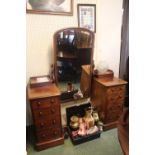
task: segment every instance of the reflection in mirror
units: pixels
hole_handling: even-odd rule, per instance
[[[65,29],[57,31],[54,36],[55,57],[55,75],[58,86],[62,93],[61,95],[61,99],[64,100],[77,99],[90,96],[89,95],[91,79],[91,75],[90,77],[89,84],[88,84],[86,89],[84,90],[87,90],[87,94],[83,92],[85,91],[80,89],[81,84],[80,83],[82,76],[82,66],[88,65],[92,65],[92,59],[94,43],[94,36],[93,32],[83,28],[67,28],[69,29]],[[89,71],[91,72],[91,68]]]

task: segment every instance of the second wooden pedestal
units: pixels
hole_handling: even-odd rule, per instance
[[[114,128],[112,127],[116,127],[117,123],[118,120],[123,110],[124,101],[125,97],[125,86],[127,82],[126,82],[123,80],[116,78],[115,78],[112,80],[108,81],[101,78],[93,78],[91,94],[91,98],[92,104],[96,107],[100,117],[104,124],[104,130]]]

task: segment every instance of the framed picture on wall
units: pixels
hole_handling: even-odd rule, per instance
[[[96,32],[96,5],[94,4],[78,4],[78,9],[77,7],[78,11],[78,25],[79,27],[88,28],[90,30],[94,32]]]
[[[26,7],[26,12],[28,13],[45,14],[63,15],[73,15],[73,0],[27,0]]]

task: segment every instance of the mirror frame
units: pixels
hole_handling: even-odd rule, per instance
[[[84,97],[80,99],[82,99],[89,98],[91,95],[91,87],[93,72],[94,60],[93,62],[94,49],[94,45],[95,37],[94,32],[91,31],[91,30],[84,28],[74,27],[70,27],[68,28],[64,28],[59,30],[54,33],[53,45],[54,53],[54,72],[55,82],[58,87],[57,67],[57,37],[61,31],[62,32],[68,30],[83,31],[85,31],[89,33],[92,39],[91,53],[90,62],[90,73],[89,80],[88,95],[86,96],[82,96]],[[73,98],[72,100],[74,100]],[[78,100],[80,100],[79,98]]]

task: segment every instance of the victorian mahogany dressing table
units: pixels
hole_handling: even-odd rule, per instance
[[[120,79],[115,78],[110,81],[106,81],[101,78],[92,78],[93,55],[94,45],[94,36],[93,32],[83,28],[70,28],[57,31],[54,36],[54,71],[55,83],[46,83],[45,85],[37,87],[31,87],[28,84],[28,96],[30,103],[34,125],[35,125],[36,145],[37,150],[41,150],[53,146],[59,145],[64,143],[64,138],[62,130],[60,103],[60,95],[62,99],[62,92],[64,92],[64,86],[69,82],[75,85],[78,91],[79,87],[85,99],[86,98],[91,97],[91,102],[97,109],[100,117],[104,124],[104,129],[109,129],[116,126],[116,123],[122,112],[125,94],[125,86],[126,82]],[[70,93],[69,91],[64,93]]]

